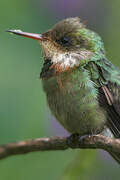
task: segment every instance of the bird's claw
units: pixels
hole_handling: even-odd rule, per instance
[[[87,140],[91,137],[95,135],[86,135],[80,136],[80,135],[76,133],[71,135],[67,138],[67,145],[72,148],[76,148],[78,146],[79,148],[79,145],[84,144],[86,139],[87,139]]]
[[[78,145],[79,135],[80,134],[74,133],[76,134],[71,134],[67,139],[67,144],[69,147],[74,148],[77,143]]]

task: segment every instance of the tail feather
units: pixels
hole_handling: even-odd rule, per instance
[[[119,165],[120,163],[120,153],[116,153],[110,152],[109,153],[113,158],[114,159],[118,162]]]

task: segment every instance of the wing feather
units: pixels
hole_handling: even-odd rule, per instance
[[[118,85],[114,83],[108,82],[108,84],[99,88],[99,95],[98,97],[100,106],[102,107],[106,110],[107,114],[107,125],[110,129],[116,138],[120,138],[120,97],[119,99],[120,95],[120,86],[118,86]]]

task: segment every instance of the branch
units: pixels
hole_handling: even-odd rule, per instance
[[[14,155],[23,154],[31,152],[40,151],[61,150],[65,150],[69,148],[75,149],[73,148],[91,149],[101,149],[105,150],[109,152],[118,153],[120,153],[120,140],[118,139],[109,138],[101,135],[96,135],[92,136],[85,136],[81,141],[79,136],[79,140],[77,139],[78,137],[75,137],[75,139],[71,141],[71,136],[69,137],[57,137],[45,138],[41,138],[30,140],[22,141],[14,143],[10,143],[6,145],[1,145],[0,148],[0,159],[6,158],[6,157]]]

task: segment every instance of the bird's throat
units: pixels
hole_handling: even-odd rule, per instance
[[[92,53],[89,51],[81,51],[79,52],[67,52],[59,53],[61,52],[53,53],[51,56],[51,58],[47,58],[47,57],[44,58],[44,62],[41,74],[40,75],[41,78],[48,78],[52,76],[54,76],[60,73],[73,70],[74,69],[81,65],[82,65],[82,62],[84,65],[84,61],[85,61],[91,57],[92,57],[93,53]]]

